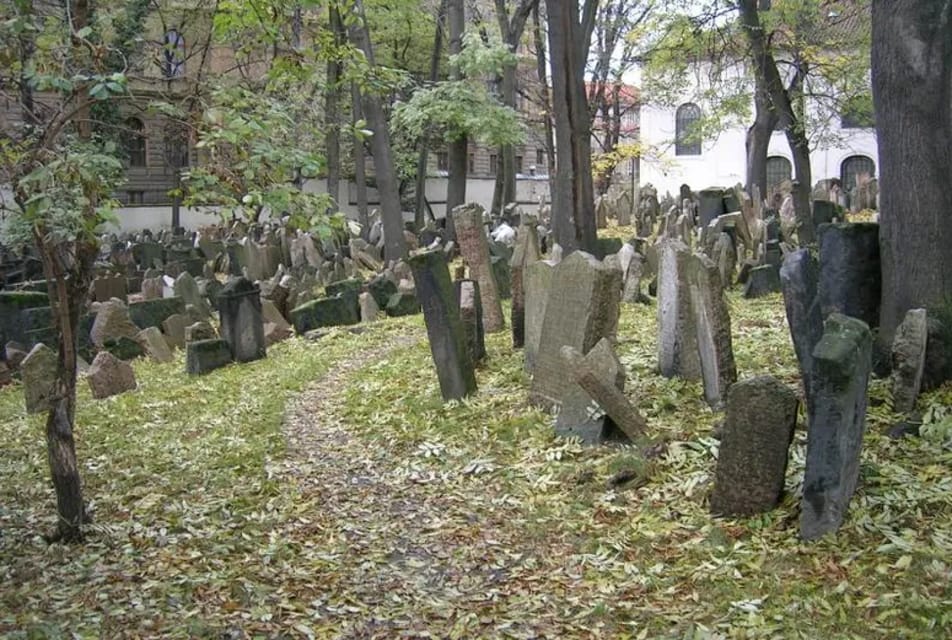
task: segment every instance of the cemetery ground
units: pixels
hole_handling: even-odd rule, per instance
[[[840,531],[812,543],[800,542],[796,523],[807,438],[801,424],[795,435],[782,505],[769,513],[747,519],[715,519],[707,510],[719,443],[711,432],[722,416],[707,408],[699,384],[657,375],[656,306],[623,305],[617,350],[630,375],[627,393],[648,419],[648,438],[637,447],[589,447],[555,437],[549,417],[527,405],[528,379],[506,331],[487,336],[488,359],[477,372],[479,393],[463,402],[442,403],[421,316],[376,322],[360,334],[336,328],[315,342],[297,337],[270,347],[268,358],[195,377],[184,376],[181,351],[172,364],[135,360],[138,390],[94,403],[80,383],[76,445],[95,521],[83,546],[47,545],[39,535],[50,528],[54,502],[42,435],[42,416],[27,417],[18,385],[0,391],[0,635],[16,638],[102,637],[291,638],[501,637],[524,638],[952,638],[952,451],[932,434],[893,440],[883,434],[900,419],[891,412],[888,382],[873,380],[859,486]],[[741,378],[768,373],[793,386],[799,377],[779,294],[749,301],[730,293],[735,355]],[[920,400],[935,416],[952,406],[952,388],[948,385]]]

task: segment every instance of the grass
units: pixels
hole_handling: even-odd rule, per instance
[[[475,552],[479,563],[501,567],[507,578],[479,605],[456,601],[404,600],[399,606],[436,637],[769,638],[952,638],[952,451],[939,440],[890,440],[880,433],[900,418],[890,412],[888,383],[874,381],[859,485],[845,524],[837,534],[807,545],[797,538],[797,506],[805,455],[805,432],[796,432],[784,499],[778,510],[747,519],[713,519],[706,510],[719,445],[710,432],[722,418],[703,403],[700,384],[662,378],[655,373],[655,307],[624,306],[617,350],[629,376],[627,391],[648,419],[651,442],[663,453],[647,461],[630,447],[586,447],[554,437],[550,417],[529,406],[520,352],[512,352],[507,332],[488,336],[489,361],[478,371],[479,395],[443,405],[426,342],[369,363],[350,377],[338,412],[360,448],[384,453],[391,466],[378,472],[420,501],[451,499],[475,519],[452,530],[447,567]],[[383,322],[359,337],[340,330],[314,344],[297,338],[270,349],[268,359],[189,379],[180,358],[169,366],[137,361],[138,391],[93,403],[81,383],[78,446],[87,496],[94,500],[96,523],[89,542],[80,547],[46,546],[38,536],[54,514],[40,418],[24,416],[20,388],[0,389],[0,634],[15,638],[100,637],[348,637],[348,617],[388,616],[388,609],[363,598],[354,562],[386,562],[387,549],[358,547],[339,532],[370,523],[331,523],[322,511],[330,495],[305,492],[279,470],[289,455],[280,429],[286,403],[307,384],[342,361],[422,327],[420,317]],[[731,295],[734,343],[740,377],[770,373],[793,387],[799,381],[779,295],[751,301]],[[287,535],[289,521],[315,520],[309,535]],[[950,402],[949,386],[923,399],[923,407]],[[634,478],[618,487],[608,481],[621,472]]]

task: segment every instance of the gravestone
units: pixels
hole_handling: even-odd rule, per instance
[[[725,288],[730,288],[733,282],[737,259],[737,250],[731,237],[728,233],[722,232],[717,235],[712,251],[712,257],[718,268],[722,283]]]
[[[660,243],[659,256],[658,290],[659,344],[658,349],[660,374],[665,377],[679,377],[689,380],[698,380],[701,376],[701,366],[697,343],[697,332],[691,307],[690,290],[687,274],[690,267],[691,253],[685,244],[675,239],[665,239]]]
[[[186,310],[185,302],[180,297],[168,297],[163,299],[146,300],[129,304],[128,309],[129,316],[139,329],[150,326],[160,327],[165,319],[174,314],[185,314]]]
[[[879,225],[875,223],[835,223],[819,227],[819,279],[818,290],[821,309],[824,317],[836,312],[861,320],[871,327],[878,327],[881,293],[881,282],[879,238]]]
[[[747,516],[771,510],[778,504],[783,490],[790,446],[796,425],[798,402],[795,393],[772,376],[760,376],[739,381],[731,387],[727,395],[727,408],[723,434],[720,443],[714,487],[710,502],[711,513],[728,516]]]
[[[368,285],[368,289],[380,309],[386,307],[390,297],[398,292],[396,282],[385,273],[382,273],[371,280]]]
[[[211,316],[211,310],[207,301],[201,294],[197,283],[190,273],[185,272],[181,274],[175,279],[174,286],[174,293],[183,300],[186,305],[191,305],[195,308],[197,313],[203,318]]]
[[[94,280],[93,284],[95,301],[104,302],[114,298],[125,301],[128,293],[128,283],[125,276],[114,275],[98,277]]]
[[[208,321],[200,321],[188,325],[185,329],[185,339],[186,343],[212,339],[217,339],[218,337],[214,328]]]
[[[158,277],[159,278],[143,278],[141,285],[141,292],[145,300],[159,299],[163,297],[164,284],[162,278]]]
[[[698,192],[698,215],[700,219],[699,226],[705,227],[712,221],[718,217],[728,212],[725,207],[724,199],[725,195],[725,190],[717,187],[702,190]]]
[[[185,348],[185,332],[188,325],[188,320],[183,314],[174,314],[166,318],[162,323],[162,330],[170,346],[177,348]]]
[[[299,306],[291,311],[291,321],[299,335],[303,334],[314,329],[325,327],[356,324],[360,321],[357,297],[352,291],[337,297],[316,299]]]
[[[266,357],[266,350],[260,294],[259,288],[251,281],[243,277],[231,279],[222,290],[218,297],[221,336],[229,345],[232,351],[232,358],[237,362],[249,362]]]
[[[28,414],[34,414],[49,410],[52,406],[57,390],[58,355],[44,344],[40,343],[33,347],[20,364],[20,373],[24,391],[26,410]]]
[[[893,410],[898,413],[909,413],[913,411],[920,391],[925,363],[928,333],[928,321],[926,309],[910,309],[896,331],[892,348],[892,366]]]
[[[93,399],[102,399],[123,393],[137,388],[137,383],[132,366],[116,357],[107,351],[99,352],[87,372],[86,377]]]
[[[476,381],[460,317],[457,300],[444,253],[439,248],[418,253],[407,260],[413,271],[413,275],[422,306],[431,351],[436,368],[443,400],[459,399],[476,392]]]
[[[195,375],[204,374],[232,363],[231,350],[227,342],[221,339],[203,339],[188,342],[186,349],[186,370],[188,374]]]
[[[481,305],[478,290],[478,284],[475,280],[464,279],[455,282],[455,289],[458,303],[461,322],[470,359],[474,366],[478,365],[486,356]]]
[[[711,407],[719,407],[726,398],[729,387],[737,381],[737,373],[732,347],[731,322],[728,306],[723,294],[723,290],[717,265],[707,256],[696,254],[689,260],[687,277],[693,314],[693,323],[696,328],[698,352],[705,399]]]
[[[764,264],[750,268],[744,283],[743,297],[750,299],[762,297],[781,291],[781,284],[778,265],[774,264]]]
[[[471,277],[478,282],[484,316],[484,326],[487,333],[504,330],[504,319],[498,290],[492,267],[488,242],[483,221],[484,210],[479,204],[469,203],[455,208],[452,213],[460,251],[464,261],[469,268]]]
[[[801,249],[788,254],[780,271],[788,327],[791,335],[803,382],[809,416],[812,408],[813,351],[823,334],[823,318],[820,308],[817,291],[819,274],[817,263],[808,249]]]
[[[510,261],[511,316],[513,348],[521,348],[525,343],[525,294],[524,285],[525,271],[529,265],[540,260],[541,256],[536,228],[536,222],[534,218],[528,218],[520,225],[512,257]]]
[[[822,337],[813,351],[814,377],[812,385],[813,405],[810,420],[799,533],[804,540],[813,540],[838,528],[844,519],[859,476],[859,465],[865,426],[868,381],[871,369],[872,337],[867,324],[857,319],[835,313],[826,318]]]
[[[620,308],[621,274],[585,252],[575,251],[555,267],[552,277],[539,346],[537,365],[534,370],[529,400],[538,406],[550,407],[559,405],[565,395],[576,383],[564,374],[561,352],[562,346],[570,346],[585,354],[602,338],[615,338]]]
[[[631,257],[625,270],[624,281],[622,295],[622,301],[629,304],[641,302],[646,300],[643,296],[641,289],[641,282],[645,267],[645,261],[641,254],[634,253]]]
[[[416,294],[412,291],[400,291],[390,297],[385,308],[386,314],[390,317],[399,317],[416,314],[421,311],[421,307],[420,302]]]
[[[534,370],[536,363],[552,278],[557,263],[549,260],[541,260],[527,265],[523,276],[524,282],[525,312],[524,316],[525,330],[524,357],[525,370],[530,373]]]
[[[153,359],[158,362],[163,363],[172,362],[173,356],[169,344],[165,337],[159,329],[155,327],[147,327],[139,332],[136,336],[136,341],[145,352]]]
[[[360,321],[365,323],[375,321],[378,319],[380,312],[380,308],[372,294],[369,292],[363,292],[359,294]]]
[[[90,338],[93,344],[100,349],[104,348],[107,340],[115,340],[121,337],[129,338],[134,340],[140,329],[133,323],[126,305],[118,300],[114,299],[101,304],[96,314],[90,334]]]

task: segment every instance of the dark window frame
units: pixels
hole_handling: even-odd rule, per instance
[[[702,114],[698,105],[688,102],[679,106],[675,115],[675,156],[702,156],[702,139],[692,131],[696,124],[701,118]]]

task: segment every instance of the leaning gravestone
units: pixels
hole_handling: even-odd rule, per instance
[[[525,292],[524,285],[525,271],[529,265],[540,260],[541,256],[536,227],[536,222],[534,218],[527,218],[519,227],[516,243],[510,263],[510,285],[512,302],[511,315],[513,348],[521,348],[525,343]]]
[[[24,390],[26,410],[28,414],[36,414],[50,409],[57,389],[56,383],[57,379],[58,361],[56,353],[44,344],[40,343],[35,345],[20,365],[20,372]]]
[[[186,305],[192,305],[203,319],[211,315],[211,310],[207,301],[200,293],[198,284],[192,276],[188,273],[184,272],[175,279],[174,286],[174,293],[184,301]]]
[[[926,356],[928,325],[927,311],[921,308],[909,310],[904,319],[897,329],[892,347],[892,356],[893,410],[898,413],[908,413],[914,410],[921,386]]]
[[[409,258],[418,295],[422,305],[427,332],[443,399],[448,400],[458,399],[476,392],[476,381],[464,334],[455,293],[444,254],[440,248],[419,253]]]
[[[540,261],[527,265],[523,277],[524,283],[525,309],[524,318],[525,328],[524,359],[525,370],[530,373],[534,370],[536,363],[552,278],[557,263],[549,260]]]
[[[126,305],[118,300],[114,299],[100,304],[90,334],[90,339],[95,346],[101,349],[105,347],[106,340],[116,340],[123,337],[134,340],[140,329],[133,323]]]
[[[165,337],[157,327],[147,327],[139,332],[136,337],[136,341],[145,352],[153,359],[158,362],[163,363],[171,362],[173,358],[172,352],[168,342]]]
[[[174,314],[166,318],[162,323],[162,330],[171,347],[184,348],[186,341],[186,328],[189,323],[188,319],[182,314]]]
[[[800,534],[804,540],[815,539],[838,528],[843,520],[857,483],[867,407],[867,386],[871,368],[872,337],[867,325],[858,319],[834,313],[825,322],[823,335],[813,352],[814,366],[813,395],[801,507]]]
[[[96,356],[87,373],[87,379],[93,399],[102,399],[123,393],[137,388],[137,384],[132,366],[116,357],[107,351],[102,351]]]
[[[725,400],[729,387],[736,382],[737,374],[732,345],[731,321],[717,265],[707,256],[694,254],[689,261],[687,279],[689,284],[690,298],[696,330],[698,351],[705,398],[710,406],[717,407]]]
[[[678,240],[666,239],[661,242],[659,252],[658,296],[659,336],[659,370],[664,377],[679,377],[689,380],[698,380],[701,375],[701,366],[697,344],[697,331],[691,309],[690,288],[686,279],[692,254],[686,245]]]
[[[554,268],[539,345],[537,365],[534,370],[529,399],[538,406],[551,407],[559,405],[565,394],[577,384],[565,375],[561,352],[562,346],[571,346],[585,355],[601,338],[615,338],[620,308],[621,273],[584,252],[576,250]]]
[[[470,203],[455,208],[452,213],[461,254],[470,271],[471,277],[478,282],[484,316],[484,329],[488,333],[504,330],[504,321],[499,293],[492,267],[487,237],[483,221],[484,210],[479,204]]]
[[[879,225],[875,223],[835,223],[822,226],[819,230],[819,276],[818,291],[822,313],[826,316],[834,312],[862,320],[870,327],[878,327],[881,292],[880,250],[879,245]]]
[[[812,408],[813,351],[823,334],[823,320],[817,291],[818,283],[818,265],[808,249],[800,249],[789,254],[784,261],[780,271],[787,320],[803,381],[809,416]]]
[[[727,410],[723,435],[720,443],[714,489],[710,503],[710,510],[716,514],[746,516],[771,510],[778,504],[783,489],[789,450],[796,424],[798,403],[795,393],[772,376],[761,376],[743,380],[733,385],[727,395]]]
[[[222,290],[218,297],[221,336],[230,346],[233,359],[237,362],[249,362],[266,357],[266,350],[260,294],[259,288],[246,277],[231,279]]]
[[[461,321],[470,358],[474,366],[480,363],[486,356],[482,311],[479,295],[478,282],[468,279],[456,280],[455,287]]]

